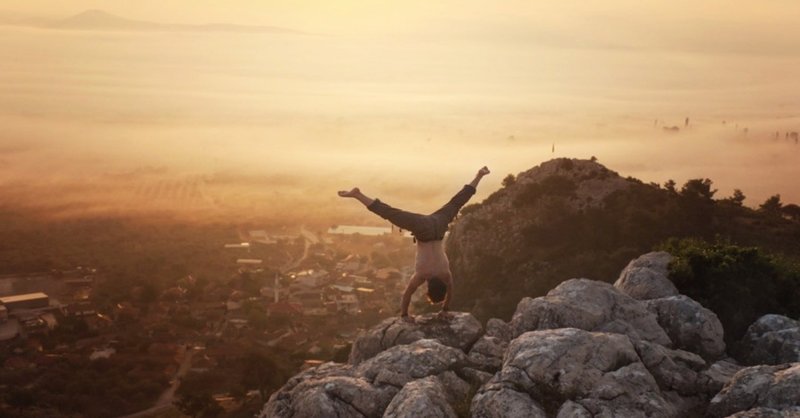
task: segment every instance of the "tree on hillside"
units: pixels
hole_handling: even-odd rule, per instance
[[[671,179],[664,183],[664,188],[668,191],[674,193],[676,193],[677,192],[676,187],[676,182],[673,180]]]
[[[800,206],[793,204],[789,204],[782,207],[781,211],[783,215],[795,221],[800,221]]]
[[[504,187],[508,187],[514,184],[516,180],[513,174],[508,174],[502,181],[502,186]]]
[[[679,192],[679,205],[683,214],[685,228],[684,233],[708,237],[712,234],[711,230],[714,217],[714,208],[715,204],[713,197],[717,190],[712,188],[713,182],[709,179],[691,179],[686,182]]]
[[[759,209],[766,214],[772,216],[777,217],[781,215],[781,210],[783,205],[780,199],[780,194],[776,194],[768,198],[764,203],[759,206]]]
[[[746,198],[746,197],[743,192],[739,189],[734,189],[733,195],[725,200],[730,202],[737,206],[743,206],[743,202]]]
[[[687,181],[682,188],[680,192],[681,196],[687,198],[694,198],[704,200],[711,200],[717,191],[716,189],[712,190],[711,187],[713,183],[711,180],[706,178],[707,179],[692,179]]]

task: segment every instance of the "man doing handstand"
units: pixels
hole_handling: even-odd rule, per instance
[[[392,207],[377,199],[369,198],[357,188],[347,191],[338,191],[339,196],[354,198],[366,206],[368,210],[382,217],[400,228],[411,232],[417,244],[415,270],[402,297],[401,317],[413,320],[407,313],[412,294],[423,283],[428,282],[428,298],[431,303],[443,302],[441,315],[445,315],[449,308],[453,291],[453,281],[448,259],[444,250],[443,239],[449,224],[455,217],[460,209],[476,192],[476,188],[482,177],[490,173],[489,169],[484,166],[478,172],[473,180],[465,186],[442,207],[429,215],[424,215],[405,211]]]

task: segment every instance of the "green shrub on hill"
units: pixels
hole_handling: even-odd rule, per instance
[[[772,313],[797,318],[800,314],[800,269],[797,264],[770,254],[756,247],[745,247],[719,241],[714,243],[693,239],[672,239],[661,245],[661,249],[676,256],[670,267],[670,277],[680,292],[694,299],[717,314],[724,327],[726,343],[731,346],[743,336],[748,326],[764,314]]]

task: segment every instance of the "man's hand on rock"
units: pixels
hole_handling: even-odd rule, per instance
[[[404,322],[409,323],[415,323],[415,318],[412,316],[408,315],[404,315],[400,317]]]

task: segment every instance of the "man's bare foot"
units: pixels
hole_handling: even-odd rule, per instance
[[[483,166],[480,170],[479,168],[478,175],[481,176],[489,175],[490,171],[487,166]]]
[[[341,197],[355,197],[360,194],[360,188],[356,187],[349,191],[339,191],[338,194]]]
[[[401,318],[404,322],[409,323],[414,323],[416,322],[414,317],[410,315],[406,315],[408,316],[401,316]]]

